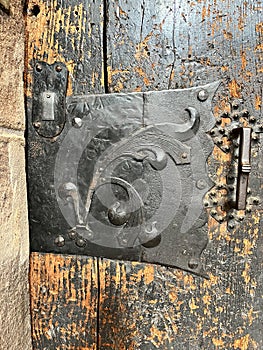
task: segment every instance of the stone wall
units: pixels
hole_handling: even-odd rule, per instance
[[[28,287],[28,270],[29,248],[27,213],[27,202],[26,189],[24,135],[25,123],[23,89],[24,47],[24,24],[22,2],[18,0],[11,0],[10,13],[6,13],[0,9],[0,197],[0,306],[0,349],[7,350],[24,350],[31,349],[31,340]]]

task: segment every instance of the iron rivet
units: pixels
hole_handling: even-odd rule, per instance
[[[228,118],[229,117],[229,113],[227,112],[223,112],[221,116],[221,118]]]
[[[252,211],[250,207],[247,207],[246,210],[247,213],[251,213],[251,211]]]
[[[35,68],[36,68],[37,73],[38,72],[41,72],[42,70],[42,65],[38,63],[37,63]]]
[[[189,268],[192,269],[196,269],[197,268],[199,264],[197,260],[192,258],[188,263]]]
[[[205,180],[201,179],[199,179],[196,183],[196,187],[201,190],[205,188],[206,188],[207,184]]]
[[[230,191],[234,191],[234,186],[233,185],[229,185],[229,189]]]
[[[216,201],[215,199],[213,202],[213,205],[217,205],[218,203],[217,199]]]
[[[234,218],[234,216],[231,212],[231,214],[229,214],[229,218],[232,219]]]
[[[238,119],[239,117],[239,115],[238,114],[234,114],[233,117],[234,119]]]
[[[244,216],[239,216],[238,219],[239,221],[243,221],[244,220]]]
[[[48,98],[52,97],[48,94],[45,96]]]
[[[68,234],[70,238],[74,240],[77,236],[77,233],[74,231],[70,231]]]
[[[211,215],[213,216],[217,215],[217,211],[215,210],[211,210]]]
[[[86,242],[81,238],[76,241],[76,245],[80,247],[84,247],[86,244]]]
[[[239,107],[240,103],[238,100],[234,100],[232,103],[232,105],[233,109],[237,109]]]
[[[86,236],[90,239],[92,239],[94,236],[93,232],[89,230],[88,231],[86,234]]]
[[[34,122],[33,125],[35,128],[40,128],[41,124],[41,122],[37,121],[39,122]]]
[[[59,65],[57,65],[56,68],[55,68],[57,72],[61,72],[62,71],[62,67]]]
[[[249,122],[254,123],[256,122],[256,118],[253,116],[252,115],[249,119]]]
[[[81,127],[83,123],[81,118],[75,117],[72,121],[72,125],[76,128],[81,128]]]
[[[221,119],[217,119],[216,122],[217,125],[219,125],[223,122],[222,121]]]
[[[208,207],[209,203],[208,201],[205,201],[204,204],[205,207]]]
[[[224,222],[224,218],[221,216],[219,216],[218,219],[219,223],[223,223]]]
[[[225,186],[221,183],[218,184],[218,189],[223,189],[224,187]]]
[[[122,241],[120,242],[122,246],[126,246],[128,242],[127,239],[124,238],[120,240]]]
[[[187,153],[184,153],[180,156],[184,159],[186,159],[188,157]]]
[[[243,116],[246,117],[250,116],[249,115],[249,111],[248,110],[244,110],[243,112]]]
[[[231,229],[233,229],[235,227],[234,223],[230,222],[232,223],[229,223],[228,227]]]
[[[211,191],[210,194],[210,195],[214,197],[215,195],[216,197],[216,192],[215,191]]]
[[[56,237],[55,242],[56,245],[60,247],[64,246],[65,242],[65,240],[63,236],[59,235],[60,236]]]
[[[209,96],[208,92],[205,90],[203,89],[198,92],[198,97],[199,101],[204,102],[202,101],[206,101]]]
[[[256,198],[254,200],[253,198],[253,203],[257,205],[259,204],[259,200],[260,199]]]

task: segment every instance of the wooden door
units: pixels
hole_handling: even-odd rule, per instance
[[[209,243],[203,255],[203,261],[210,278],[206,279],[178,269],[136,262],[115,261],[101,258],[31,252],[30,292],[31,297],[33,349],[239,349],[263,349],[262,325],[263,291],[262,268],[263,244],[262,233],[262,133],[254,131],[252,145],[252,172],[250,178],[250,191],[254,200],[247,213],[238,212],[237,224],[232,231],[209,214]],[[260,1],[172,0],[115,1],[29,0],[26,9],[26,61],[25,78],[27,99],[32,96],[32,69],[35,59],[51,64],[57,61],[65,63],[69,73],[68,95],[78,94],[128,92],[186,88],[221,80],[222,84],[214,100],[213,109],[215,116],[219,118],[236,109],[248,109],[251,123],[257,124],[262,116],[262,9]],[[212,181],[225,183],[231,156],[215,146],[210,162],[215,171],[212,175]]]

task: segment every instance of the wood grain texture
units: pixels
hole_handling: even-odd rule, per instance
[[[26,67],[27,95],[31,96],[32,70],[32,66],[35,60],[40,60],[50,64],[55,62],[60,61],[65,63],[69,72],[68,95],[75,94],[86,94],[104,91],[103,47],[102,27],[103,25],[103,1],[95,1],[90,0],[83,2],[64,0],[43,1],[29,0],[27,5],[26,28],[27,44]]]
[[[225,224],[220,225],[211,217],[209,223],[209,244],[203,257],[209,274],[209,281],[177,270],[143,264],[112,262],[103,260],[100,266],[100,349],[261,349],[263,345],[262,334],[262,244],[262,212],[255,208],[242,224],[231,233],[227,231]],[[231,99],[244,100],[244,106],[258,119],[262,118],[262,28],[260,3],[253,1],[162,1],[158,0],[134,2],[120,0],[109,2],[107,59],[109,91],[143,91],[155,89],[185,88],[221,79],[222,85],[215,99],[213,108],[216,116],[231,109]],[[224,182],[228,169],[230,157],[216,148],[210,162],[210,171],[216,170],[212,177],[215,182]],[[252,191],[256,196],[262,179],[257,170],[258,163],[262,157],[262,143],[253,146],[253,172],[251,176]]]
[[[93,258],[32,253],[31,257],[30,278],[33,349],[37,350],[48,349],[97,349],[97,313],[98,293],[97,260]],[[35,60],[40,60],[51,64],[57,61],[64,62],[69,70],[69,78],[67,90],[67,95],[76,94],[85,94],[104,91],[102,30],[103,22],[103,3],[99,1],[74,2],[70,1],[41,1],[29,0],[27,4],[26,27],[26,61],[25,74],[27,103],[32,95],[32,71]]]
[[[97,349],[97,313],[98,291],[97,266],[96,259],[74,256],[67,256],[48,254],[31,253],[30,280],[31,309],[32,321],[33,349],[83,349],[81,350]]]
[[[31,285],[33,338],[36,349],[79,349],[83,348],[144,350],[161,349],[165,350],[230,349],[246,350],[263,348],[262,334],[262,266],[263,262],[262,213],[255,207],[252,214],[248,215],[242,224],[231,233],[226,230],[225,224],[220,225],[211,217],[209,223],[209,244],[203,257],[209,276],[208,281],[182,271],[148,264],[102,260],[98,259],[99,267],[96,281],[95,259],[83,257],[65,257],[48,254],[33,254],[31,260]],[[260,3],[256,1],[229,1],[202,0],[194,1],[151,0],[133,1],[107,1],[106,29],[103,24],[103,5],[92,2],[77,4],[68,1],[56,2],[29,2],[27,21],[28,45],[28,63],[27,80],[29,97],[31,83],[30,72],[32,59],[40,59],[52,63],[57,60],[65,62],[70,72],[68,94],[108,91],[113,92],[140,91],[189,87],[221,79],[222,85],[215,99],[213,108],[216,116],[231,109],[230,100],[235,98],[244,100],[244,105],[257,119],[262,118],[262,23],[260,19]],[[213,180],[224,182],[230,158],[216,148],[209,164],[211,169],[216,168],[217,172],[212,176]],[[262,158],[262,136],[261,143],[254,143],[253,154],[254,171],[251,177],[252,193],[258,194],[258,186],[262,184],[262,175],[256,171],[257,165]],[[77,313],[86,319],[85,327],[81,321],[59,318],[62,332],[58,331],[57,337],[49,338],[53,317],[59,317],[61,308],[71,311],[70,315]],[[79,285],[89,284],[90,288],[87,304],[79,309],[79,298],[73,304],[70,300],[71,290],[81,290],[73,286],[76,275],[77,270]],[[48,299],[39,286],[39,280],[52,290],[59,291],[55,299]],[[103,73],[103,58],[107,50],[107,71]],[[36,16],[29,14],[37,4],[41,12]],[[98,322],[98,339],[95,339],[95,317]],[[90,327],[91,339],[86,338],[86,327]],[[107,47],[102,47],[102,37],[107,38]],[[53,306],[55,311],[52,315],[45,310]],[[64,332],[66,328],[67,344]]]

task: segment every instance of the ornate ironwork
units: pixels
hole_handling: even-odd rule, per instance
[[[55,138],[43,137],[34,124],[39,117],[39,109],[36,105],[37,98],[33,98],[33,119],[28,121],[28,162],[31,245],[31,250],[89,255],[152,262],[181,268],[202,275],[206,275],[199,258],[207,243],[207,235],[206,230],[207,216],[203,206],[203,198],[213,184],[207,174],[206,165],[207,159],[213,149],[214,144],[207,132],[214,126],[215,120],[211,111],[211,102],[219,83],[215,82],[204,86],[185,89],[141,93],[77,96],[67,97],[65,122]],[[46,110],[51,111],[51,116],[59,114],[54,108],[49,106]],[[42,116],[45,123],[54,122]]]

